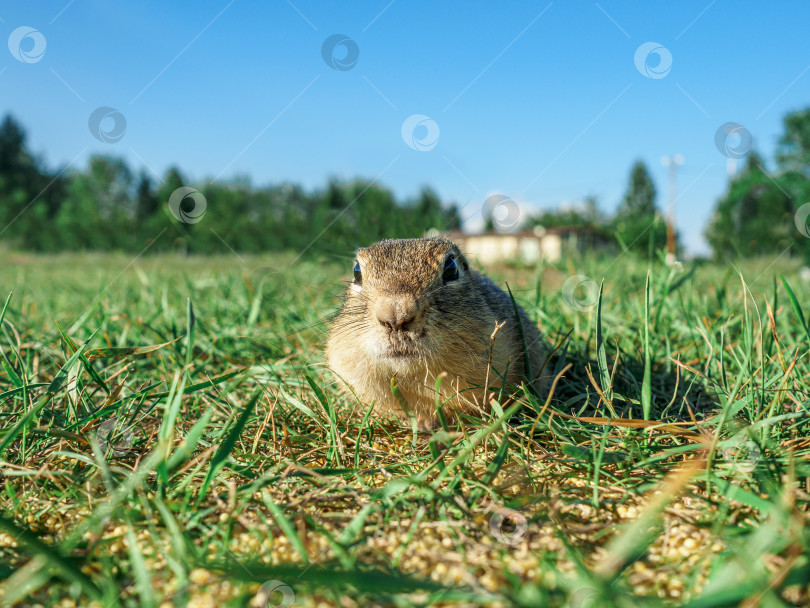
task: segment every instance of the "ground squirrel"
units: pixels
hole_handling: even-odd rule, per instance
[[[516,312],[511,297],[482,274],[470,268],[467,260],[455,244],[445,238],[385,240],[358,250],[354,266],[354,279],[349,286],[343,307],[333,320],[326,346],[328,365],[365,405],[374,404],[376,414],[393,414],[406,422],[413,415],[421,429],[435,428],[439,421],[436,409],[436,378],[444,371],[439,400],[447,420],[454,420],[459,413],[482,414],[490,410],[483,387],[512,390],[527,378],[541,391],[549,371],[543,369],[547,350],[538,330],[519,305]],[[401,398],[397,399],[390,387],[395,374]],[[501,323],[494,340],[491,335]],[[524,371],[524,358],[529,364]]]

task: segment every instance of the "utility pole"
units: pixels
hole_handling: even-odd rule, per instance
[[[677,260],[676,241],[675,218],[675,209],[677,197],[677,172],[678,166],[683,165],[685,161],[683,154],[676,154],[673,156],[663,156],[661,159],[661,164],[669,169],[668,173],[669,177],[668,192],[668,204],[666,212],[667,232],[667,248],[666,261],[668,265],[673,265]]]

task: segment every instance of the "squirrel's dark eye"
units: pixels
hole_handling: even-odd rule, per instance
[[[360,267],[359,262],[355,262],[354,268],[353,271],[354,275],[354,279],[356,283],[362,283],[362,275]]]
[[[453,257],[449,257],[445,263],[442,277],[445,282],[456,280],[459,278],[459,271],[457,263]]]

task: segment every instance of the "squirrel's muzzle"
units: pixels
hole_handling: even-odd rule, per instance
[[[419,312],[416,300],[412,296],[406,295],[400,295],[395,297],[381,297],[376,304],[374,311],[376,318],[380,324],[390,331],[408,331],[412,326]]]

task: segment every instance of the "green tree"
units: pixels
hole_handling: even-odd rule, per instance
[[[374,183],[370,183],[364,180],[357,180],[349,184],[346,191],[346,197],[351,205],[350,214],[345,215],[347,227],[343,236],[344,241],[335,243],[341,246],[355,247],[359,244],[367,244],[385,238],[389,238],[396,235],[403,227],[403,209],[397,203],[391,191]]]
[[[453,230],[460,230],[462,226],[462,220],[459,208],[456,203],[450,203],[444,210],[445,224],[443,229],[448,231]]]
[[[160,240],[155,246],[158,249],[170,249],[179,253],[189,252],[193,225],[181,221],[170,211],[169,202],[172,194],[180,187],[189,186],[181,172],[177,167],[172,166],[165,172],[163,180],[156,192],[160,211],[165,218],[165,222],[154,222],[155,226],[149,225],[150,233],[159,225],[161,230],[166,227],[165,232],[157,232],[149,236]]]
[[[410,223],[412,227],[406,236],[421,236],[429,230],[437,230],[441,232],[460,229],[461,221],[458,208],[455,204],[445,205],[433,189],[423,186],[415,203],[406,205],[406,214],[410,216]]]
[[[431,229],[443,230],[446,222],[446,217],[439,198],[433,190],[427,187],[423,187],[420,192],[419,196],[413,209],[415,217],[418,221],[418,227],[422,228],[422,232]]]
[[[748,156],[744,170],[731,182],[725,195],[718,203],[708,225],[705,234],[716,258],[726,258],[786,253],[792,247],[799,244],[800,233],[795,229],[794,218],[796,206],[788,191],[775,182],[765,169],[761,158],[754,152]]]
[[[99,211],[99,216],[104,220],[119,220],[123,219],[134,220],[137,212],[135,194],[135,185],[133,175],[125,160],[117,157],[103,156],[94,156],[90,160],[88,173],[84,176],[89,180]]]
[[[631,171],[628,189],[618,210],[618,215],[633,216],[645,216],[654,215],[657,211],[655,203],[656,193],[655,187],[648,170],[645,164],[641,161],[637,161],[633,166]]]
[[[27,149],[25,133],[21,126],[10,116],[6,116],[0,127],[0,219],[4,228],[13,221],[19,220],[19,215],[36,195],[38,186],[40,182],[40,171],[34,158]]]
[[[183,176],[178,168],[174,167],[170,167],[167,171],[161,184],[157,191],[157,197],[160,203],[168,213],[168,205],[171,195],[176,189],[187,185]]]
[[[666,243],[666,223],[659,213],[655,205],[656,190],[646,165],[638,160],[632,167],[627,191],[619,207],[612,223],[615,236],[623,246],[641,253],[648,253],[651,240],[654,248],[664,247]]]
[[[739,256],[780,254],[803,257],[810,262],[810,238],[805,237],[806,227],[799,231],[796,226],[796,214],[799,208],[810,201],[810,109],[789,114],[784,120],[784,130],[777,149],[777,174],[770,174],[758,154],[750,153],[743,171],[733,178],[726,193],[718,202],[705,233],[716,259]]]
[[[66,191],[66,197],[54,221],[63,248],[84,250],[113,249],[131,249],[135,246],[133,228],[136,218],[136,206],[133,175],[123,159],[105,156],[95,156],[90,159],[88,171],[71,175]]]
[[[39,249],[52,249],[50,241],[53,235],[51,224],[62,200],[64,181],[57,175],[51,175],[42,168],[42,163],[32,155],[28,148],[24,128],[8,114],[0,125],[0,238],[17,246]]]
[[[306,247],[309,241],[303,241],[304,237],[309,233],[311,220],[310,211],[315,208],[317,196],[308,196],[299,185],[283,184],[268,189],[268,196],[270,200],[269,219],[269,231],[274,240],[270,245],[277,249],[294,249],[299,251]]]
[[[808,109],[788,115],[784,120],[784,133],[780,140],[776,158],[782,171],[794,171],[810,178],[810,107]]]
[[[157,214],[160,208],[160,200],[153,188],[151,180],[148,175],[142,171],[139,176],[136,191],[136,216],[139,222],[145,222]]]
[[[803,111],[793,113],[787,116],[784,121],[784,132],[777,151],[777,160],[780,173],[775,179],[781,188],[785,190],[793,200],[794,206],[798,209],[803,205],[810,202],[810,108]],[[797,240],[790,253],[803,257],[810,264],[810,239],[797,230],[796,235]]]

